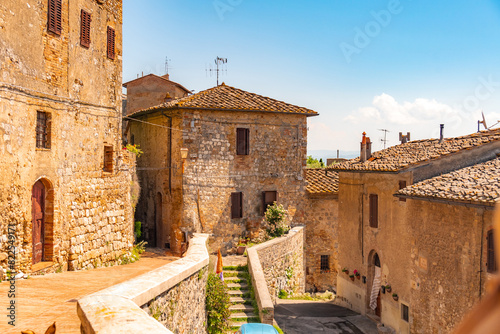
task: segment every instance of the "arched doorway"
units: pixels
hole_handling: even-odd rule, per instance
[[[374,251],[372,251],[369,260],[370,268],[369,272],[371,277],[370,282],[372,283],[368,285],[369,292],[368,294],[369,298],[368,302],[369,308],[376,316],[381,317],[381,281],[382,272],[381,267],[381,262],[378,254]]]
[[[53,197],[54,199],[53,189],[50,182],[45,179],[41,179],[36,181],[32,188],[32,265],[44,261],[52,261],[53,257]]]

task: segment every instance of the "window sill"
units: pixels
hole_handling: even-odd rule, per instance
[[[38,148],[38,146],[35,150],[36,151],[45,152],[49,152],[52,150],[49,148]]]

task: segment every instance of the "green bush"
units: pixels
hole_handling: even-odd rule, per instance
[[[225,285],[216,274],[210,272],[207,282],[206,294],[207,326],[207,332],[210,334],[224,333],[229,327],[229,322],[230,312],[229,308],[230,304],[230,298]]]
[[[287,233],[291,229],[287,224],[288,217],[288,213],[281,204],[273,203],[275,204],[268,206],[266,211],[264,221],[268,235],[272,237],[279,237]]]
[[[140,240],[140,239],[142,235],[141,227],[142,223],[139,221],[135,221],[134,226],[134,232],[136,239],[136,241]]]

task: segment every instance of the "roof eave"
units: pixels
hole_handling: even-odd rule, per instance
[[[470,207],[489,208],[493,209],[496,203],[497,202],[487,202],[468,200],[459,200],[439,197],[435,197],[423,196],[414,195],[400,194],[396,193],[392,196],[400,198],[420,200],[424,201],[435,202],[444,204],[457,205],[466,206]]]

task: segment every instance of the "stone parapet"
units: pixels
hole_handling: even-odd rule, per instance
[[[251,275],[255,293],[256,300],[258,305],[260,318],[263,323],[272,324],[274,317],[274,305],[281,289],[289,293],[303,293],[305,289],[304,262],[304,227],[294,227],[288,234],[284,236],[247,249],[249,270]]]
[[[193,291],[192,289],[202,290],[204,296],[207,269],[209,257],[206,245],[208,234],[196,234],[190,241],[190,246],[185,257],[125,282],[113,286],[90,295],[78,300],[77,311],[82,324],[82,333],[137,333],[142,332],[173,333],[164,326],[168,323],[174,326],[179,326],[187,329],[191,333],[205,333],[203,328],[192,329],[205,321],[205,314],[204,299],[201,307],[194,306],[191,300],[193,296],[198,299],[200,291]],[[165,320],[170,315],[162,313],[168,310],[164,307],[159,314],[151,314],[151,306],[156,300],[158,296],[171,296],[170,292],[176,289],[180,290],[174,292],[175,300],[169,304],[189,305],[189,312],[180,317],[176,324]],[[201,282],[192,283],[196,279]],[[155,305],[156,311],[159,306]]]

